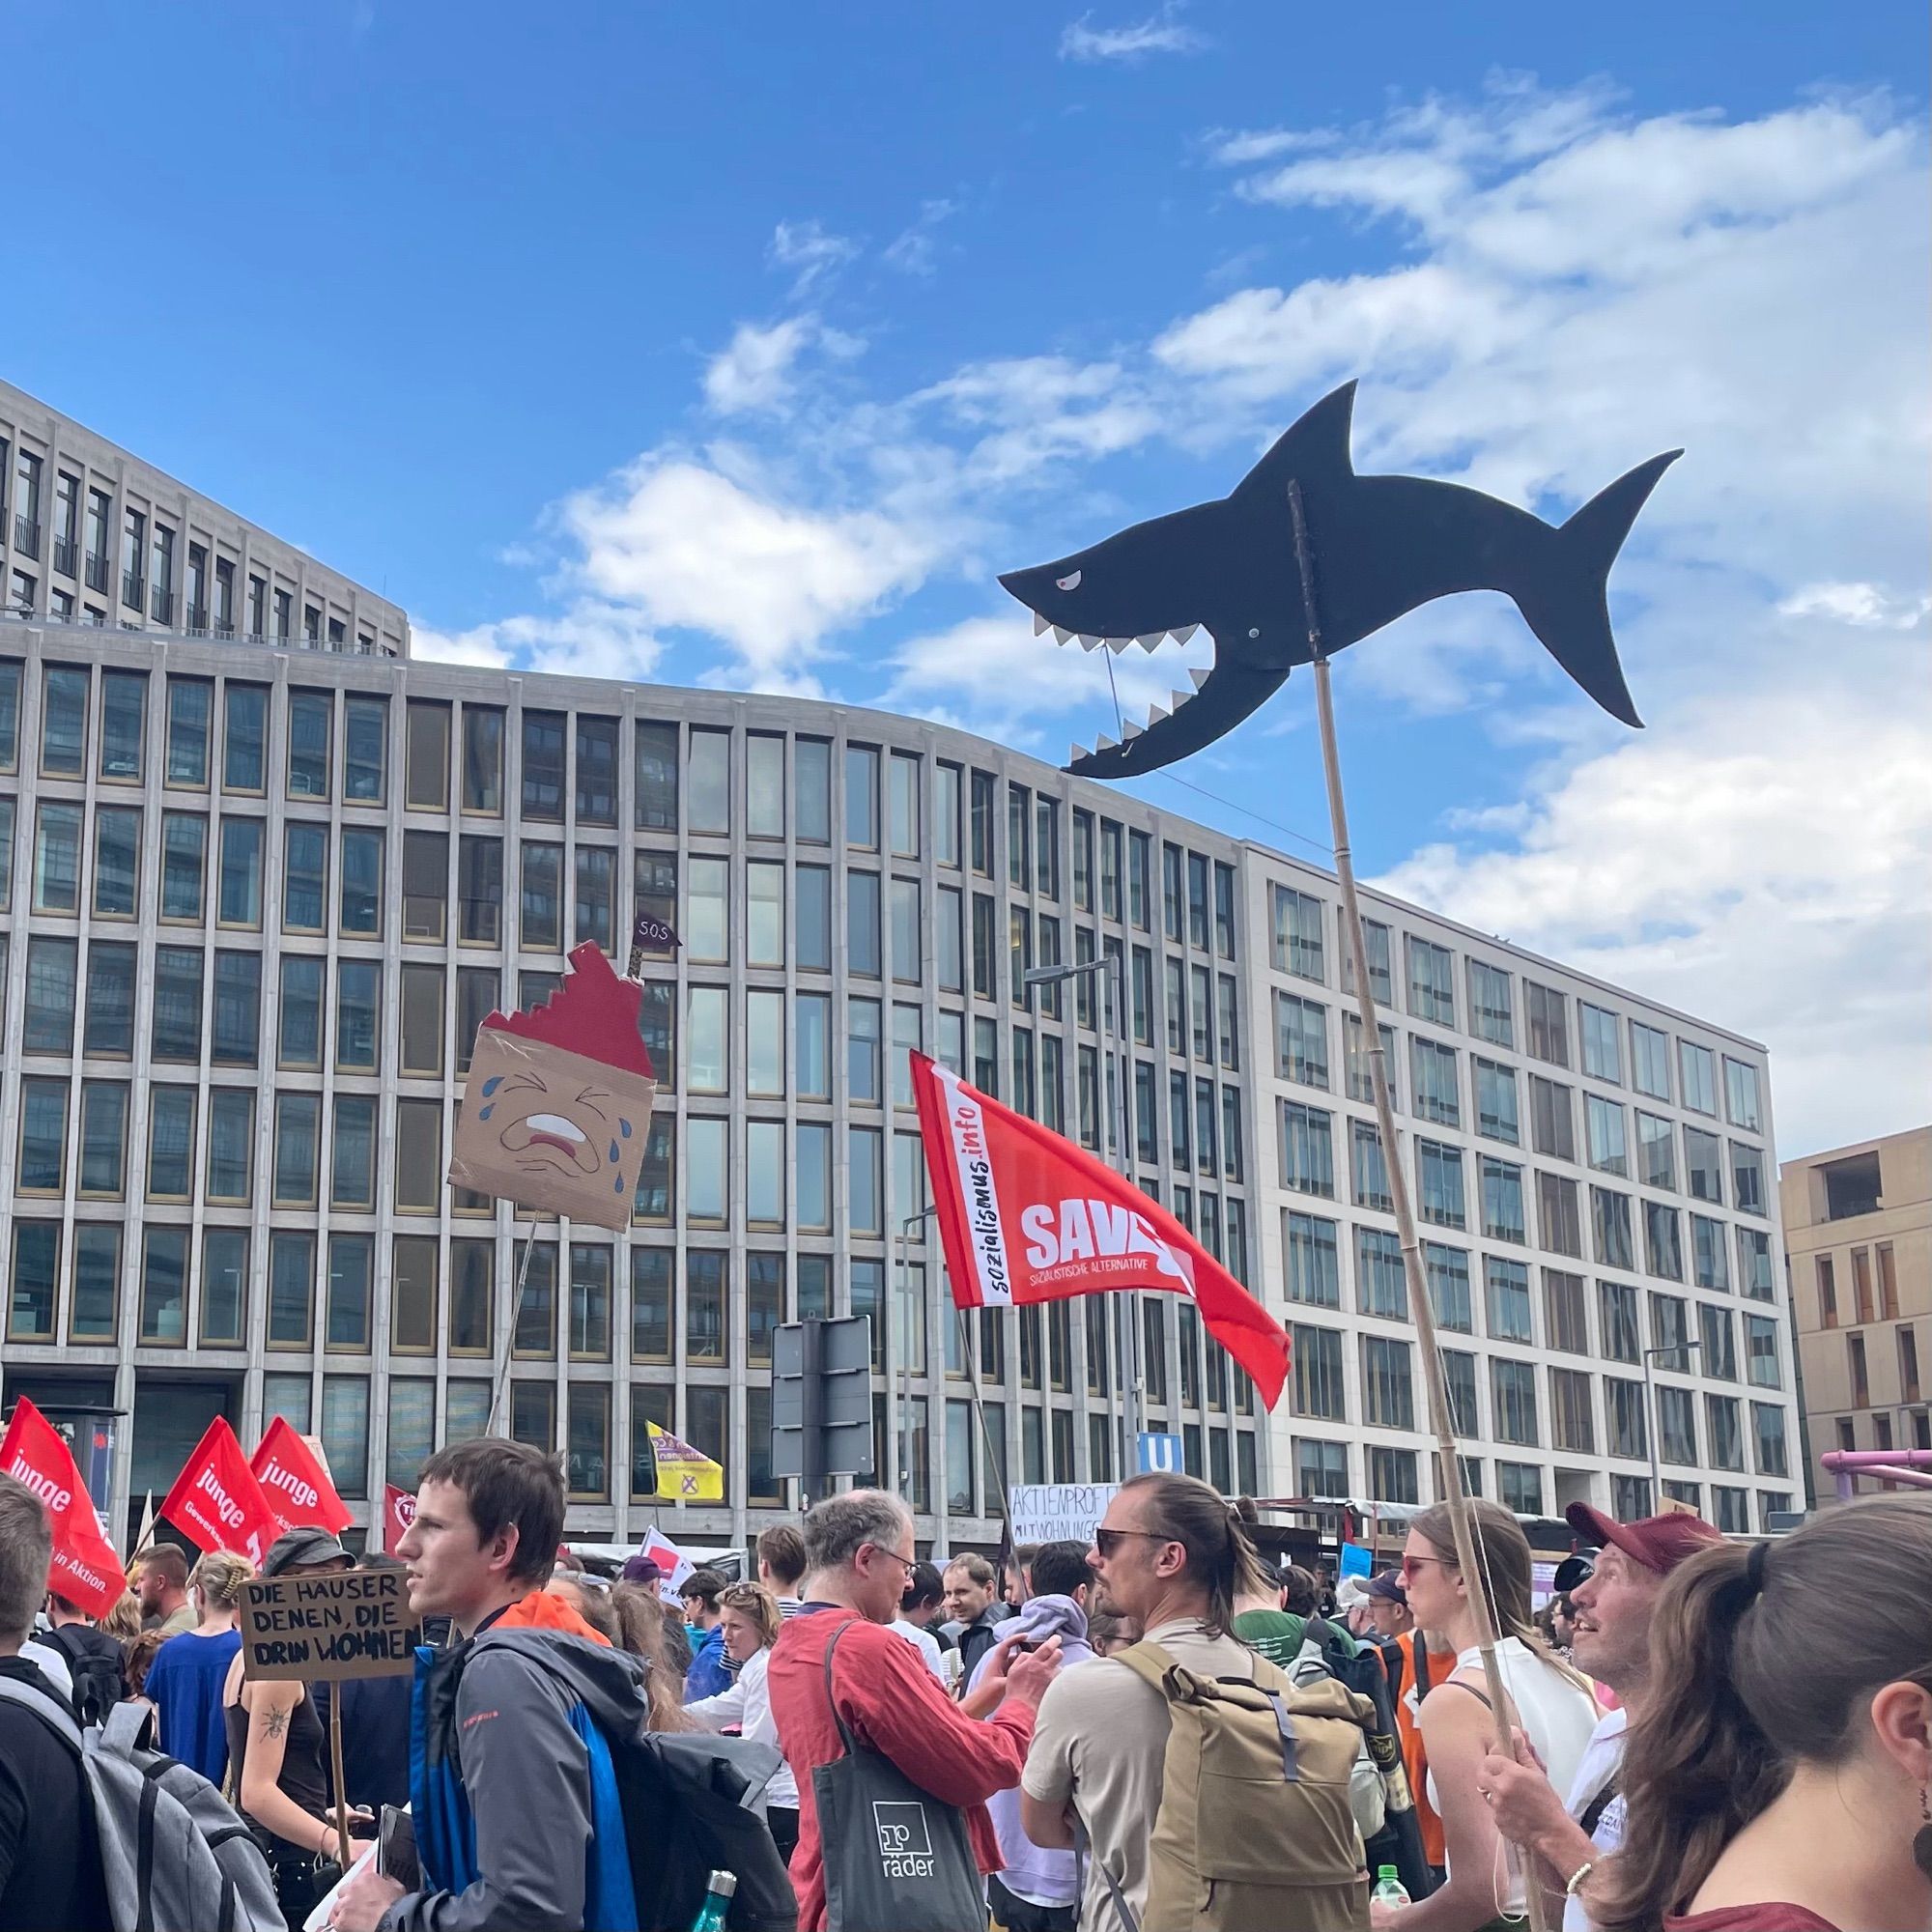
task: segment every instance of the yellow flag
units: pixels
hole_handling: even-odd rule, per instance
[[[657,1425],[648,1421],[646,1425],[655,1461],[657,1476],[656,1495],[672,1500],[690,1502],[724,1500],[724,1467]]]

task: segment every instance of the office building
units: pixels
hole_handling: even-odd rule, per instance
[[[1780,1173],[1783,1219],[1814,1493],[1821,1502],[1835,1495],[1835,1477],[1815,1460],[1830,1450],[1932,1449],[1932,1419],[1922,1363],[1932,1357],[1932,1126],[1786,1162]]]

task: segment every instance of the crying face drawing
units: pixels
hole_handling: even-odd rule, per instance
[[[486,1078],[480,1089],[479,1123],[488,1122],[493,1137],[519,1171],[531,1174],[555,1173],[592,1178],[605,1169],[621,1167],[626,1147],[639,1131],[609,1090],[569,1080],[555,1084],[533,1065],[522,1071]]]

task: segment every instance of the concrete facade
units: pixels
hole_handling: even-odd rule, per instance
[[[1835,1493],[1835,1480],[1817,1460],[1828,1450],[1932,1449],[1932,1125],[1789,1162],[1780,1171],[1780,1189],[1814,1489],[1820,1501]]]
[[[402,610],[12,385],[0,381],[0,617],[166,634],[245,639],[365,656],[407,657],[410,626]]]

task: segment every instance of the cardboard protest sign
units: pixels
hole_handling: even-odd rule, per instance
[[[0,1445],[0,1469],[23,1484],[42,1501],[52,1529],[52,1558],[47,1586],[96,1618],[104,1617],[123,1595],[124,1582],[118,1556],[101,1532],[100,1523],[67,1441],[29,1399],[20,1397]]]
[[[657,1084],[639,1028],[642,987],[618,976],[593,941],[569,954],[572,970],[548,1003],[526,1013],[490,1012],[478,1029],[448,1172],[449,1183],[619,1232],[629,1227]]]
[[[422,1631],[409,1611],[404,1573],[383,1567],[257,1580],[243,1587],[240,1622],[244,1678],[253,1681],[329,1681],[411,1674]]]
[[[160,1506],[160,1514],[180,1528],[203,1550],[227,1549],[243,1555],[259,1568],[283,1526],[280,1517],[268,1501],[226,1418],[216,1415]]]
[[[279,1414],[272,1420],[251,1461],[251,1469],[284,1529],[296,1526],[320,1526],[337,1535],[354,1521],[353,1514],[341,1500],[316,1450]]]
[[[1061,1541],[1090,1542],[1119,1486],[1112,1484],[1059,1483],[1010,1486],[1008,1493],[1013,1539],[1020,1543],[1043,1543]]]

